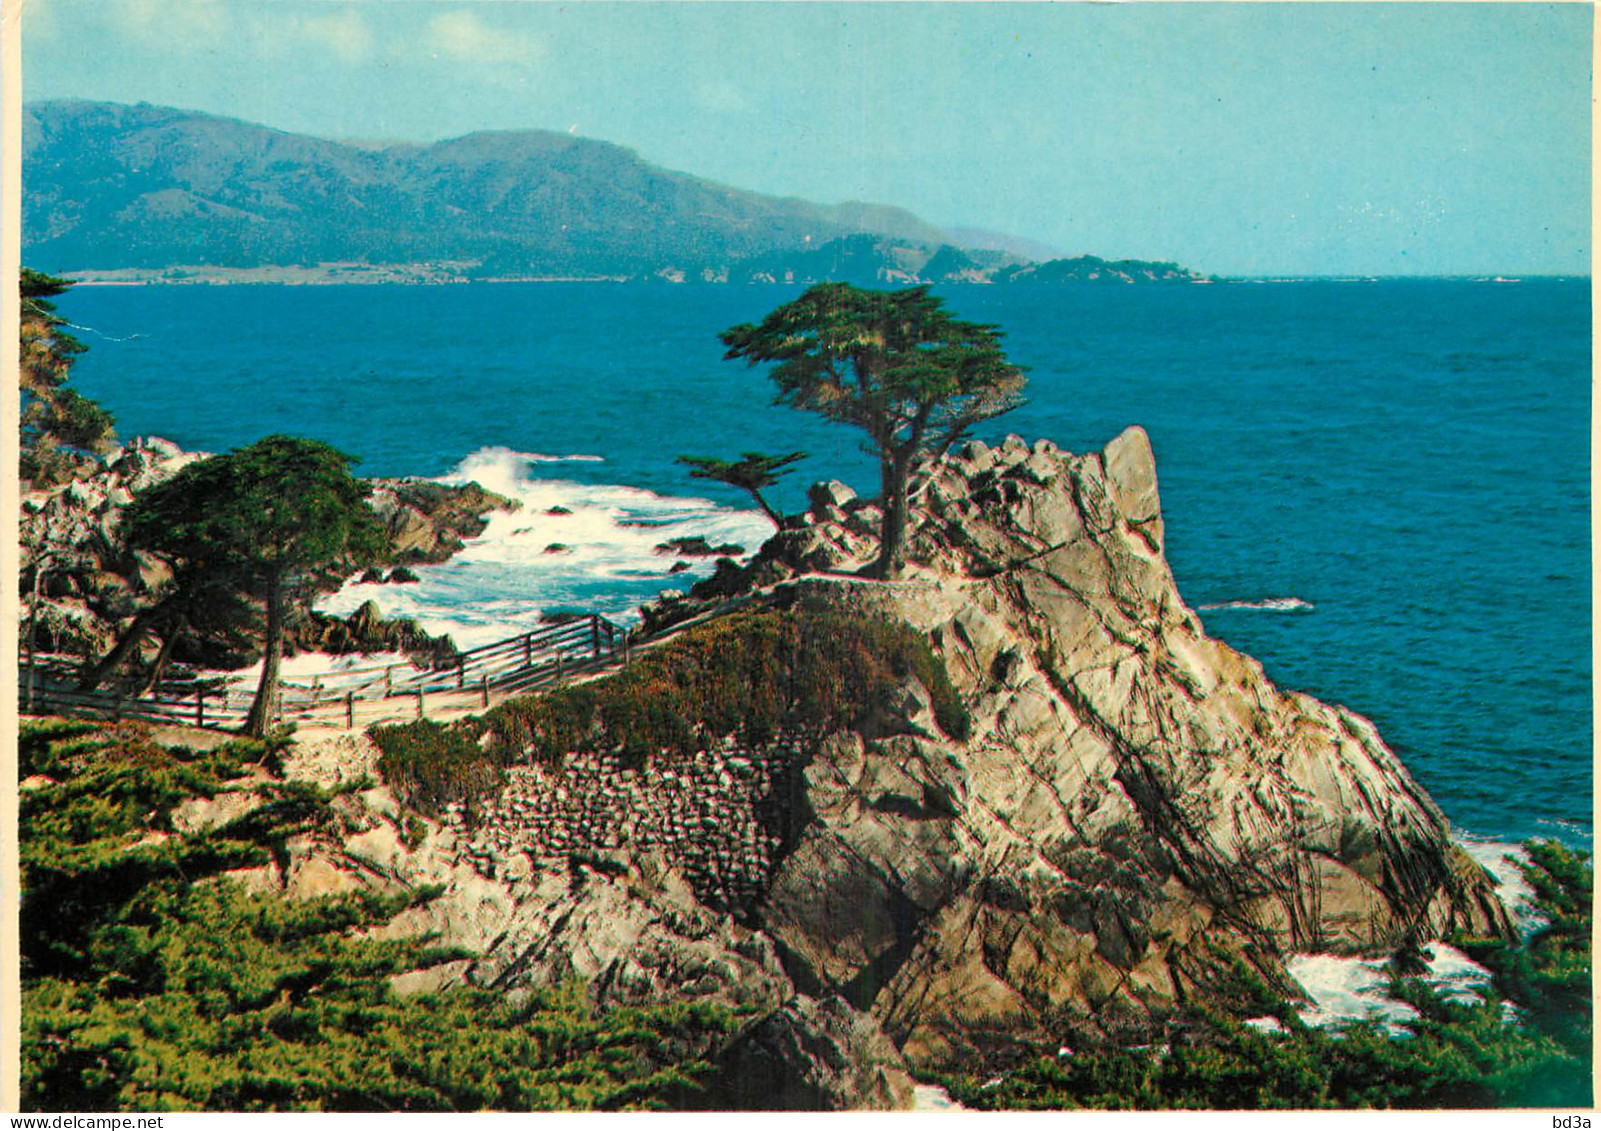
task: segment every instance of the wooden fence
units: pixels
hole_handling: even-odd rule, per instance
[[[425,667],[402,663],[333,670],[282,681],[273,706],[274,722],[353,727],[485,708],[506,697],[554,687],[579,676],[625,663],[630,645],[625,630],[596,613],[465,651],[446,661]],[[130,697],[109,691],[80,692],[77,686],[82,660],[41,654],[25,661],[19,682],[21,711],[135,719],[213,728],[236,728],[244,722],[256,693],[256,682],[238,677],[204,677],[180,669],[145,696]]]

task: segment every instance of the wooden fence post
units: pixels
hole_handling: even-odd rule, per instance
[[[486,709],[489,705],[489,683],[487,673],[481,677],[481,684],[482,704]]]
[[[460,656],[458,659],[457,687],[459,691],[464,687],[465,665],[465,656]]]
[[[524,666],[529,667],[532,663],[532,650],[531,633],[524,635],[523,639],[524,649]]]
[[[204,688],[197,688],[196,699],[197,697],[196,710],[196,727],[204,727]]]
[[[392,692],[392,666],[385,668],[384,679],[384,697],[387,698],[391,696]]]
[[[417,690],[417,717],[421,719],[425,718],[425,710],[424,691],[423,687],[420,683]]]
[[[353,691],[347,690],[345,702],[347,725],[347,729],[354,729],[353,712],[353,704],[354,698]]]
[[[600,618],[598,614],[592,614],[591,620],[592,654],[595,659],[600,658],[600,637],[601,633],[600,622]]]

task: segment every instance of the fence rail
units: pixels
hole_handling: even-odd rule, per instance
[[[627,662],[630,646],[626,630],[596,613],[474,648],[428,666],[401,663],[332,670],[281,681],[273,706],[273,721],[350,727],[428,716],[431,703],[435,713],[486,707],[509,696],[546,689]],[[223,728],[242,725],[255,698],[256,686],[239,677],[200,677],[181,670],[143,695],[130,696],[108,691],[83,691],[77,687],[83,660],[55,655],[36,655],[25,659],[20,696],[24,713],[61,713]]]

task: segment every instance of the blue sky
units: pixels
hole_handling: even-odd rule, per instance
[[[1064,252],[1169,259],[1220,274],[1580,274],[1589,272],[1591,7],[1571,4],[1248,4],[593,3],[247,0],[27,0],[23,26],[24,96],[166,103],[334,138],[429,140],[485,129],[543,127],[621,143],[654,162],[744,188],[823,201],[864,200],[901,205],[936,223],[984,227],[1038,240]]]

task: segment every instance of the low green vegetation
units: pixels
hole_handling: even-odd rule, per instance
[[[419,723],[373,728],[372,735],[384,753],[380,766],[386,780],[415,806],[430,811],[446,800],[472,801],[499,788],[498,767],[531,760],[554,768],[574,751],[617,751],[640,766],[657,757],[683,758],[726,735],[757,745],[784,731],[817,737],[859,722],[885,705],[910,676],[929,692],[937,725],[949,736],[965,741],[970,722],[942,664],[919,633],[903,624],[840,613],[785,610],[730,615],[691,630],[615,675],[541,695],[508,701],[482,716],[446,726]]]
[[[1450,1001],[1414,978],[1396,977],[1391,993],[1419,1010],[1407,1037],[1394,1037],[1370,1021],[1326,1031],[1305,1026],[1288,1003],[1265,1001],[1284,1027],[1283,1033],[1265,1033],[1218,1015],[1199,1015],[1167,1049],[1105,1049],[1030,1058],[998,1076],[941,1079],[963,1105],[986,1110],[1053,1109],[1219,1109],[1589,1107],[1593,1101],[1591,1077],[1591,867],[1587,859],[1552,842],[1531,843],[1527,871],[1549,924],[1521,947],[1493,940],[1456,939],[1455,943],[1493,973],[1493,987],[1483,1002]]]
[[[447,803],[472,801],[498,792],[507,781],[501,765],[483,749],[465,727],[446,725],[428,719],[411,722],[376,726],[370,732],[380,749],[377,767],[385,782],[414,807],[434,815]]]
[[[49,722],[22,726],[21,859],[22,863],[23,1105],[28,1110],[324,1110],[634,1109],[696,1105],[714,1080],[710,1057],[736,1023],[728,1011],[699,1005],[595,1013],[577,985],[520,1000],[463,987],[406,997],[391,987],[391,977],[459,957],[422,939],[379,940],[359,935],[434,892],[295,900],[248,892],[221,873],[283,857],[286,839],[334,820],[330,796],[255,773],[267,747],[242,741],[209,753],[161,748],[139,727]],[[245,788],[254,801],[238,817],[208,832],[183,832],[174,815],[185,799]]]

